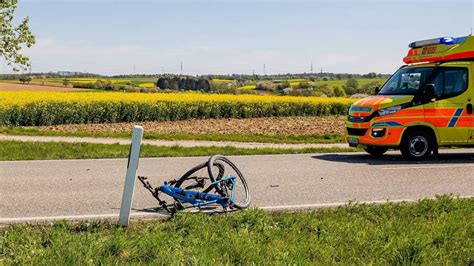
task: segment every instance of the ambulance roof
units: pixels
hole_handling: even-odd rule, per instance
[[[411,48],[408,52],[407,56],[402,60],[408,64],[426,62],[441,62],[466,59],[474,59],[474,36],[468,36],[456,38],[452,37],[446,37],[426,40],[413,42],[408,46]]]

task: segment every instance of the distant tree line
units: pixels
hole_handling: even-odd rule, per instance
[[[38,79],[59,78],[65,78],[63,77],[72,78],[98,78],[103,77],[100,75],[91,73],[71,72],[64,74],[52,72],[47,72],[49,73],[39,73],[17,74],[0,74],[0,79],[3,80],[19,80],[26,77],[29,77],[33,79]]]
[[[321,80],[325,81],[334,80],[346,80],[352,78],[387,78],[391,75],[372,72],[365,74],[338,73],[337,73],[322,72],[318,73],[297,73],[275,74],[262,75],[254,74],[241,74],[219,75],[210,74],[206,75],[199,76],[199,77],[206,78],[210,80],[215,79],[222,79],[233,80],[242,82],[250,80],[263,80],[261,81],[270,80],[278,80],[301,79],[307,79],[311,81],[316,81]]]
[[[387,78],[391,75],[377,73],[373,72],[365,74],[333,73],[325,73],[301,73],[293,74],[289,73],[285,74],[261,75],[255,74],[247,75],[249,74],[240,74],[218,75],[211,74],[194,76],[196,77],[193,78],[211,80],[215,79],[232,80],[242,83],[249,81],[270,81],[296,79],[306,79],[313,81],[346,80],[352,78]],[[175,77],[188,78],[192,76],[168,74],[130,74],[107,76],[92,73],[70,72],[62,71],[64,72],[33,73],[23,74],[0,74],[0,79],[7,80],[17,80],[21,77],[30,76],[34,79],[39,78],[100,78],[161,78],[173,78]]]
[[[129,82],[125,85],[121,84],[115,84],[108,80],[96,80],[98,81],[88,83],[72,82],[67,79],[63,79],[63,85],[67,87],[72,84],[72,88],[79,88],[90,89],[110,91],[115,91],[138,92],[144,92],[155,93],[159,91],[155,88],[144,88],[136,86],[132,83]]]
[[[163,90],[181,90],[202,91],[207,92],[211,91],[211,85],[208,79],[202,78],[191,77],[187,76],[185,77],[175,76],[170,77],[160,77],[156,83],[157,87]]]

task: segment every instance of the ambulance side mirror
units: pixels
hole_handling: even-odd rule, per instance
[[[374,95],[377,95],[379,93],[380,89],[379,85],[378,87],[377,85],[374,89]]]
[[[435,85],[433,84],[426,84],[424,88],[424,97],[426,102],[434,102],[436,100]]]

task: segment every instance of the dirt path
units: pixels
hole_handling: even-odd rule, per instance
[[[207,141],[185,140],[170,141],[164,140],[143,140],[143,144],[158,146],[176,146],[176,145],[184,147],[222,147],[229,146],[239,148],[269,148],[292,149],[315,148],[330,148],[335,147],[342,148],[346,148],[349,146],[345,143],[325,144],[284,144],[262,143],[219,141]],[[111,144],[115,144],[130,145],[131,139],[109,138],[72,137],[46,136],[16,136],[0,135],[0,140],[30,141],[39,142],[58,142],[79,143],[83,142],[88,143]]]

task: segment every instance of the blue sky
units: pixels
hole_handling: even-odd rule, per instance
[[[473,0],[433,1],[270,1],[104,1],[74,1],[20,0],[16,14],[18,18],[29,16],[32,30],[37,37],[37,45],[24,52],[31,57],[34,72],[66,70],[73,71],[84,71],[106,74],[133,73],[135,68],[136,73],[179,73],[182,61],[184,74],[221,73],[262,73],[264,63],[267,73],[309,72],[311,62],[317,72],[322,67],[324,71],[343,73],[392,72],[399,67],[411,41],[443,36],[461,36],[469,34],[473,19]],[[3,64],[0,72],[7,72]]]

